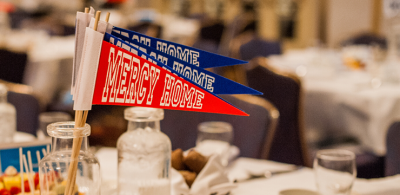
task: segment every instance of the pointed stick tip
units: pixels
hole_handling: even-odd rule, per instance
[[[96,32],[97,30],[98,24],[99,18],[100,20],[101,11],[97,11],[96,14],[94,26],[93,30],[94,29]]]
[[[108,22],[109,22],[110,12],[107,12],[106,15],[105,21]]]

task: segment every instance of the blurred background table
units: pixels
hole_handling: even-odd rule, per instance
[[[237,195],[245,194],[260,195],[268,194],[275,195],[279,195],[280,191],[294,189],[301,189],[315,192],[317,189],[315,182],[315,176],[313,170],[310,168],[303,168],[292,172],[275,175],[269,178],[261,178],[244,181],[238,183],[237,188],[232,191],[232,194]],[[400,187],[398,184],[400,181],[400,175],[378,179],[356,179],[353,188],[354,194],[361,195],[395,195],[400,191]],[[254,170],[261,171],[289,170],[293,169],[293,165],[264,160],[248,158],[238,158],[231,163],[228,167],[228,177],[233,178],[239,172]],[[116,188],[117,170],[117,150],[114,148],[100,148],[96,154],[96,156],[99,160],[101,165],[101,170],[103,182],[103,190],[109,190],[109,188]]]
[[[304,107],[305,125],[307,140],[309,144],[319,147],[337,142],[356,142],[366,149],[370,150],[375,154],[381,156],[385,155],[386,151],[386,134],[389,127],[393,122],[400,118],[400,84],[397,82],[391,82],[381,79],[387,68],[386,66],[378,67],[371,67],[372,65],[359,70],[352,70],[346,67],[343,62],[343,52],[334,50],[323,50],[314,48],[289,52],[284,55],[269,57],[268,63],[275,67],[296,73],[302,80],[304,96]],[[381,85],[374,86],[370,83],[375,76],[379,79],[378,82],[382,82]],[[373,68],[377,68],[376,75],[372,75]]]

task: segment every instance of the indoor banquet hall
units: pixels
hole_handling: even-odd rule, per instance
[[[67,0],[0,0],[0,195],[265,195],[399,195],[400,189],[400,0]]]

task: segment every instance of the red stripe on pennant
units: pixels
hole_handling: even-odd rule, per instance
[[[104,105],[114,105],[135,106],[150,107],[166,109],[191,111],[215,113],[247,116],[249,115],[216,96],[202,89],[180,77],[132,53],[111,44],[103,40],[93,100],[93,104]]]

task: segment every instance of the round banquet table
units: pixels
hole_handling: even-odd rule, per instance
[[[254,195],[263,195],[267,194],[272,195],[280,195],[280,192],[287,190],[297,190],[299,189],[314,192],[317,190],[315,182],[315,178],[313,170],[310,168],[302,168],[291,172],[278,174],[268,178],[262,178],[240,181],[242,182],[237,183],[237,187],[231,191],[231,194],[236,195],[245,195],[249,194]],[[400,190],[400,175],[377,179],[356,179],[353,186],[352,195],[392,195],[399,194]],[[293,165],[286,164],[265,160],[246,158],[238,158],[229,165],[227,170],[229,178],[233,178],[238,172],[263,170],[273,171],[293,169]],[[102,148],[97,151],[96,156],[98,158],[101,165],[102,181],[102,194],[111,188],[116,188],[117,170],[117,150],[114,148]]]
[[[386,154],[386,134],[388,129],[393,122],[400,119],[400,83],[383,82],[381,86],[377,88],[371,87],[371,74],[367,71],[349,71],[343,64],[340,57],[340,53],[334,51],[319,53],[315,50],[310,49],[306,50],[298,51],[279,56],[273,56],[268,59],[268,64],[280,69],[299,75],[303,84],[304,106],[304,115],[307,140],[312,144],[327,138],[343,138],[347,137],[354,138],[360,143],[363,148],[373,152],[377,155],[382,156]]]

